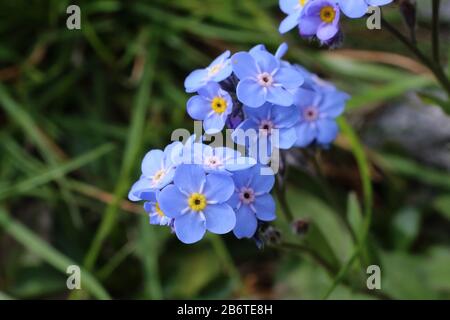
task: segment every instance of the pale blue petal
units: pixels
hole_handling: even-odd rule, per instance
[[[335,121],[331,119],[325,118],[324,119],[320,119],[317,121],[318,133],[317,139],[318,143],[323,144],[328,144],[332,142],[337,137],[338,131],[338,127]]]
[[[208,78],[208,73],[206,69],[199,69],[194,71],[186,78],[186,79],[184,84],[186,92],[190,93],[195,92],[199,89],[206,84],[207,76]]]
[[[289,128],[285,128],[279,129],[279,143],[277,144],[273,143],[274,146],[279,148],[280,149],[288,149],[292,147],[295,143],[297,139],[297,136],[296,129],[293,127]]]
[[[264,221],[272,221],[276,219],[276,207],[275,202],[273,198],[270,194],[263,194],[265,195],[257,196],[254,202],[253,201],[253,205],[256,211],[256,216],[259,220]]]
[[[295,144],[296,146],[301,147],[305,147],[312,143],[315,138],[316,138],[317,132],[317,128],[308,123],[300,123],[297,127],[296,125],[297,136],[297,140]]]
[[[288,107],[292,105],[293,103],[293,97],[291,93],[290,93],[286,90],[280,87],[278,87],[272,86],[268,88],[266,98],[268,102],[281,106],[285,106]]]
[[[257,165],[250,169],[252,172],[251,178],[249,186],[257,193],[266,193],[270,192],[273,188],[275,182],[275,178],[273,174],[271,175],[263,175],[261,172],[262,167],[263,166]]]
[[[236,224],[233,230],[233,232],[237,238],[241,239],[244,238],[252,238],[255,233],[257,229],[257,220],[255,215],[247,205],[243,205],[236,213]]]
[[[297,26],[299,24],[300,16],[301,11],[299,10],[288,15],[281,23],[279,27],[279,31],[282,35],[283,34],[291,30]]]
[[[204,194],[208,202],[212,202],[221,203],[226,202],[230,198],[233,193],[235,189],[233,179],[226,175],[212,173],[206,176],[206,182],[204,190]]]
[[[215,82],[208,82],[207,84],[198,90],[199,95],[210,100],[212,100],[214,97],[218,96],[221,90],[220,85]]]
[[[211,112],[211,103],[201,96],[197,95],[190,98],[187,103],[187,111],[188,113],[193,119],[198,120],[204,120],[207,115]]]
[[[233,209],[237,208],[237,207],[240,202],[239,196],[237,192],[234,192],[230,198],[227,202]]]
[[[318,16],[305,16],[307,15],[303,16],[302,17],[299,22],[299,29],[300,33],[303,37],[307,37],[314,36],[316,33],[318,28],[321,23],[322,22]]]
[[[164,164],[164,152],[161,150],[152,150],[146,154],[142,162],[141,167],[142,173],[147,177],[152,177],[157,171],[162,169]]]
[[[280,9],[286,14],[290,14],[295,11],[296,8],[299,4],[299,0],[280,0],[279,3]]]
[[[194,193],[200,192],[206,181],[206,176],[204,171],[200,165],[194,164],[182,164],[178,166],[175,172],[174,181],[175,184],[180,190],[189,194]]]
[[[323,40],[321,41],[326,41],[331,39],[337,34],[339,30],[339,26],[338,24],[324,23],[320,25],[317,31],[317,35],[318,39]]]
[[[298,108],[294,106],[286,107],[282,107],[275,105],[272,108],[271,112],[272,118],[273,123],[275,124],[277,128],[287,128],[291,127],[296,124],[299,120],[299,115]]]
[[[368,6],[365,0],[338,0],[338,4],[340,8],[347,17],[352,18],[359,18],[365,15],[367,11],[368,7]]]
[[[237,96],[239,100],[244,104],[250,107],[257,108],[261,106],[265,103],[266,99],[266,95],[263,87],[258,84],[256,80],[250,79],[246,79],[240,81],[237,87]]]
[[[271,74],[275,69],[279,68],[280,62],[277,58],[267,51],[259,50],[260,51],[255,51],[252,56],[253,56],[256,62],[259,67],[260,73],[265,72],[269,73]]]
[[[213,233],[220,234],[224,234],[229,232],[235,227],[236,221],[236,214],[228,204],[223,203],[221,204],[207,205],[203,212],[205,216],[206,220],[206,229]]]
[[[197,213],[191,212],[193,213],[187,213],[180,216],[176,218],[174,222],[174,226],[175,232],[179,240],[184,243],[189,244],[194,243],[202,239],[206,231],[205,221],[201,219],[201,215]]]
[[[204,120],[203,125],[206,134],[214,134],[219,132],[224,128],[226,120],[225,116],[214,113],[210,115]]]
[[[274,76],[274,81],[283,85],[284,88],[289,89],[296,89],[302,85],[304,81],[304,79],[301,73],[295,69],[291,67],[283,67],[278,70]]]
[[[239,52],[234,54],[231,60],[233,70],[237,77],[242,80],[248,78],[255,78],[260,72],[255,60],[249,53],[245,52]]]
[[[188,204],[187,197],[174,185],[169,185],[160,192],[158,196],[158,202],[161,209],[165,215],[171,218],[175,218],[179,217],[186,208],[188,208]]]

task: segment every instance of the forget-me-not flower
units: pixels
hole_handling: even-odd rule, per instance
[[[194,164],[182,164],[176,168],[174,180],[174,184],[169,185],[162,190],[158,198],[160,207],[166,216],[174,219],[173,227],[176,234],[180,241],[188,244],[196,242],[203,238],[206,230],[218,234],[224,234],[231,231],[235,227],[236,221],[236,215],[232,208],[226,203],[230,198],[234,191],[234,184],[232,179],[228,175],[211,173],[206,175],[202,167]]]
[[[168,226],[172,223],[172,219],[166,216],[161,209],[159,205],[158,198],[160,191],[158,190],[148,190],[141,192],[140,197],[145,201],[144,205],[144,209],[149,215],[150,224],[155,225]]]
[[[218,147],[214,148],[208,145],[200,143],[194,143],[191,150],[192,158],[194,164],[200,164],[207,173],[228,173],[249,168],[256,164],[256,160],[252,158],[242,156],[239,151],[226,147]]]
[[[311,37],[315,35],[320,40],[324,42],[329,41],[339,33],[339,24],[340,12],[335,0],[315,0],[313,1],[309,1],[303,9],[299,25],[300,34],[304,37]]]
[[[359,18],[363,16],[367,13],[369,6],[380,6],[388,4],[394,0],[336,0],[340,8],[347,17],[352,18]]]
[[[292,106],[293,96],[287,89],[294,89],[299,87],[303,82],[303,78],[299,72],[290,67],[283,66],[280,60],[265,50],[254,50],[252,54],[245,52],[236,53],[231,59],[234,73],[240,79],[236,91],[239,101],[248,106],[253,108],[257,108],[268,102],[282,106]]]
[[[256,135],[250,136],[249,146],[256,146],[261,147],[267,145],[266,155],[270,158],[273,148],[284,149],[288,149],[292,147],[296,141],[297,137],[294,125],[298,123],[299,117],[298,111],[295,106],[283,107],[269,103],[265,103],[261,108],[250,108],[244,105],[244,110],[246,118],[236,129],[232,134],[233,141],[238,144],[245,145],[247,137],[245,133],[252,129],[256,131]],[[266,162],[262,157],[262,153],[258,151],[259,161]],[[277,130],[275,135],[275,130]]]
[[[335,120],[344,110],[345,104],[349,97],[346,93],[337,90],[333,91],[312,91],[299,89],[296,95],[295,102],[300,118],[299,122],[295,127],[297,134],[297,140],[294,146],[305,147],[316,141],[319,145],[328,145],[335,139],[338,133],[338,127]]]
[[[261,165],[257,165],[252,168],[234,173],[232,177],[235,185],[235,191],[228,202],[236,212],[236,225],[233,230],[237,238],[251,238],[255,233],[257,229],[257,220],[266,221],[272,221],[276,219],[275,210],[275,203],[270,193],[275,183],[274,175],[261,175]]]
[[[232,100],[229,94],[225,91],[215,82],[210,82],[198,90],[199,95],[194,96],[189,99],[187,103],[187,112],[194,120],[202,120],[204,129],[207,134],[214,134],[220,132],[223,128],[227,119],[228,115],[232,112],[233,104]]]
[[[128,196],[131,201],[139,201],[143,199],[139,195],[141,191],[151,189],[157,190],[162,188],[172,182],[175,170],[177,164],[174,160],[178,159],[173,154],[175,149],[180,149],[180,143],[173,143],[166,147],[164,151],[158,149],[152,150],[146,154],[142,162],[141,167],[142,174],[140,178],[132,187]]]
[[[186,92],[191,93],[198,91],[202,87],[206,85],[209,81],[218,82],[222,81],[226,79],[230,76],[232,72],[232,68],[230,64],[230,51],[225,51],[210,64],[207,68],[195,70],[189,74],[189,75],[186,79],[184,84]]]

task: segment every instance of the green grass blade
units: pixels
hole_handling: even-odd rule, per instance
[[[113,150],[114,146],[111,144],[106,144],[97,148],[66,163],[58,165],[32,177],[11,186],[8,186],[0,189],[0,200],[4,199],[10,196],[23,193],[30,191],[47,183],[62,177],[68,173],[81,167],[87,164]]]
[[[68,266],[72,265],[76,265],[78,264],[56,250],[23,225],[11,218],[7,212],[2,208],[0,208],[0,226],[11,236],[29,250],[63,273],[65,274]],[[110,298],[107,292],[101,285],[87,270],[81,269],[81,285],[95,297],[99,299],[108,299]]]

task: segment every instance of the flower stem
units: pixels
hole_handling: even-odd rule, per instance
[[[450,97],[450,82],[449,80],[441,68],[432,61],[426,56],[422,52],[419,48],[415,45],[406,37],[401,33],[393,26],[383,18],[381,18],[382,25],[393,35],[403,43],[423,64],[430,69],[442,86],[447,93]]]
[[[434,61],[437,66],[440,66],[440,62],[439,35],[439,21],[440,23],[439,16],[440,0],[433,0],[432,5],[432,39],[433,57]]]

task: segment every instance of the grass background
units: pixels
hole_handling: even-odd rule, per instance
[[[438,101],[427,93],[440,90],[426,68],[414,61],[385,30],[367,30],[364,19],[344,21],[345,41],[343,48],[332,52],[299,38],[295,31],[281,37],[276,28],[283,17],[275,0],[181,0],[117,1],[16,0],[0,3],[0,299],[15,298],[124,298],[149,299],[172,298],[362,298],[366,299],[450,298],[450,172],[423,163],[404,152],[401,146],[373,149],[364,144],[359,133],[372,113],[403,100],[407,92],[419,92],[425,102]],[[187,246],[182,244],[164,228],[150,226],[141,207],[126,201],[126,195],[133,181],[138,178],[140,161],[147,150],[166,146],[175,128],[193,129],[184,107],[189,96],[183,90],[184,77],[194,69],[204,66],[227,48],[235,52],[262,42],[273,51],[283,40],[290,44],[287,60],[304,65],[352,95],[345,115],[339,119],[341,134],[332,148],[313,161],[309,156],[304,166],[292,169],[289,175],[287,201],[295,216],[310,221],[310,228],[305,236],[295,236],[280,211],[276,224],[283,236],[283,245],[258,250],[252,241],[238,241],[231,235],[221,237],[209,236],[198,244]],[[382,291],[366,290],[366,267],[370,264],[380,264],[382,273]],[[70,292],[66,287],[66,267],[72,264],[82,266],[82,290]],[[77,3],[82,11],[82,29],[70,31],[65,26],[67,5]],[[424,50],[430,49],[429,24],[423,20],[418,27],[418,41]],[[403,27],[397,5],[384,10],[386,18],[399,27]],[[441,50],[443,61],[449,56],[448,41],[444,41]],[[448,39],[448,32],[443,32],[443,39]],[[321,170],[314,170],[314,161]],[[439,100],[444,110],[447,104]]]

